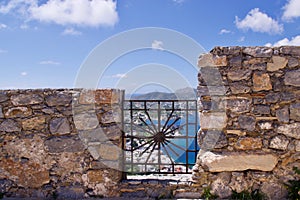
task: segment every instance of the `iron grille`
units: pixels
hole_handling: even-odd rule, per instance
[[[191,167],[195,164],[197,153],[199,149],[197,142],[197,132],[199,128],[198,121],[197,103],[196,100],[126,100],[124,103],[123,116],[123,124],[124,128],[123,137],[124,163],[125,171],[132,174],[187,174],[192,172]]]

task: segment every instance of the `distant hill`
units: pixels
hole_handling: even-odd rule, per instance
[[[192,100],[196,99],[197,90],[192,88],[186,87],[188,88],[184,88],[176,90],[175,93],[159,92],[152,92],[144,94],[134,94],[129,96],[128,94],[126,97],[127,99],[136,100],[172,100],[176,99],[187,100]]]

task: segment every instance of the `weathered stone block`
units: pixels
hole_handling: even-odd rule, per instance
[[[300,140],[296,140],[295,143],[295,150],[298,152],[300,152]]]
[[[96,128],[99,124],[99,122],[96,114],[94,113],[84,113],[80,114],[75,114],[73,118],[74,120],[75,125],[78,130],[91,130]]]
[[[198,66],[201,67],[212,67],[227,66],[227,57],[225,56],[218,56],[210,54],[204,54],[202,55],[201,55],[198,61]]]
[[[230,83],[229,86],[232,93],[233,94],[240,94],[249,93],[251,91],[251,87],[246,84],[242,82],[232,82],[234,83]]]
[[[104,182],[105,178],[105,174],[104,174],[103,170],[89,170],[87,173],[88,182],[91,183],[100,183]]]
[[[293,103],[295,104],[291,104],[290,107],[290,119],[292,119],[296,121],[300,121],[300,103]]]
[[[272,122],[258,122],[258,126],[259,126],[261,130],[269,130],[273,129],[273,127]]]
[[[286,54],[298,56],[300,56],[300,47],[298,46],[283,46],[285,47],[281,47],[280,50],[281,53]]]
[[[224,199],[229,198],[232,194],[232,190],[229,186],[230,179],[229,180],[228,181],[226,177],[225,179],[221,177],[222,178],[217,178],[211,185],[211,193],[218,196],[219,198]],[[230,177],[229,175],[229,179]]]
[[[7,119],[3,121],[0,125],[0,131],[7,132],[19,132],[21,131],[21,127],[20,127],[19,123],[18,123],[15,121],[11,119]]]
[[[197,93],[199,97],[206,96],[222,96],[226,94],[228,90],[228,87],[224,86],[198,86],[197,89]]]
[[[121,149],[118,147],[114,145],[102,144],[101,143],[99,150],[99,154],[102,159],[109,160],[118,160],[120,158],[121,154]]]
[[[85,148],[82,141],[77,137],[75,136],[67,136],[69,137],[64,136],[60,136],[58,137],[53,137],[45,141],[45,147],[50,153],[54,153],[71,152],[71,153],[80,152],[84,151]]]
[[[261,187],[261,192],[264,194],[266,194],[268,199],[273,200],[280,200],[287,199],[287,195],[288,195],[287,191],[284,186],[280,185],[280,184],[272,182],[264,182]]]
[[[236,149],[241,150],[250,150],[261,149],[262,147],[262,140],[261,138],[257,138],[247,137],[245,138],[239,138],[235,146]]]
[[[300,139],[300,123],[296,122],[298,123],[288,124],[282,125],[277,128],[277,132],[296,139]]]
[[[8,100],[9,99],[7,95],[6,96],[6,92],[0,92],[0,102],[3,102]]]
[[[56,191],[56,193],[58,197],[58,199],[84,199],[85,190],[84,190],[83,186],[70,186],[66,187],[59,187]]]
[[[38,116],[40,117],[35,117],[22,121],[22,126],[24,130],[40,130],[44,129],[46,124],[46,120],[45,116]]]
[[[13,182],[11,180],[7,179],[0,179],[0,193],[4,194],[5,192],[6,194],[13,185]]]
[[[299,64],[299,59],[295,58],[291,57],[293,58],[289,58],[288,63],[288,67],[291,68],[297,67]]]
[[[255,129],[256,124],[256,120],[254,116],[244,115],[240,115],[238,118],[238,122],[241,129],[247,130],[250,131],[254,131]]]
[[[284,84],[287,85],[295,86],[299,87],[300,85],[300,69],[296,69],[298,70],[292,70],[285,73],[284,80]]]
[[[6,118],[14,118],[27,117],[31,115],[32,115],[32,110],[30,108],[26,107],[11,107],[13,108],[9,108],[5,110],[5,114],[4,114]]]
[[[271,79],[270,81],[270,76],[266,73],[255,72],[253,75],[253,90],[256,91],[271,90],[272,88]]]
[[[276,117],[277,117],[279,122],[288,123],[290,118],[289,117],[289,108],[286,106],[280,109],[276,110]]]
[[[251,98],[243,97],[233,97],[235,98],[231,98],[226,101],[226,108],[228,109],[232,112],[238,113],[242,113],[249,112],[250,110],[252,101]]]
[[[202,67],[201,69],[200,67],[199,74],[200,76],[203,80],[207,86],[220,86],[224,85],[222,78],[222,77],[218,68],[214,67]]]
[[[266,93],[265,100],[266,98],[266,103],[277,103],[279,101],[280,97],[280,93],[276,93],[270,92],[267,94]]]
[[[254,114],[257,115],[269,115],[271,111],[270,108],[270,106],[266,105],[255,105],[253,111]]]
[[[71,103],[72,99],[72,95],[67,93],[55,93],[57,94],[53,94],[46,97],[46,102],[48,106],[60,106],[69,105]]]
[[[4,118],[2,107],[1,105],[0,108],[0,118]]]
[[[222,113],[223,112],[219,113],[201,113],[200,116],[200,125],[202,129],[223,129],[227,124],[227,118],[226,113]]]
[[[67,118],[53,118],[50,122],[50,132],[53,134],[57,134],[61,135],[71,133],[71,130],[69,122]]]
[[[235,56],[230,59],[229,60],[229,66],[237,67],[241,67],[242,65],[242,57],[240,54],[239,56]]]
[[[43,97],[37,94],[17,94],[19,95],[15,95],[11,96],[11,100],[13,104],[13,105],[18,106],[23,105],[27,105],[38,104],[42,103],[44,99],[43,98]]]
[[[240,172],[233,172],[232,175],[231,180],[229,185],[232,190],[238,193],[240,193],[244,191],[249,191],[247,190],[251,189],[253,182],[250,177],[247,177],[244,173]]]
[[[286,137],[282,136],[275,136],[275,137],[271,139],[270,144],[270,148],[281,150],[287,150],[288,144],[289,144],[289,140]]]
[[[267,70],[269,71],[273,71],[271,72],[277,71],[281,69],[285,68],[288,62],[288,59],[284,57],[278,56],[273,56],[272,59],[273,62],[271,63],[267,63]]]
[[[269,154],[263,154],[261,155],[257,154],[231,153],[220,155],[222,154],[215,154],[211,152],[207,152],[200,156],[199,157],[202,166],[206,169],[211,172],[215,172],[236,171],[254,170],[265,171],[272,171],[277,164],[278,160],[276,156]]]
[[[234,81],[246,80],[250,78],[251,77],[252,71],[247,69],[242,69],[236,68],[238,69],[233,69],[228,72],[227,76],[229,80]]]
[[[273,50],[272,48],[266,47],[247,47],[243,49],[243,53],[246,54],[250,55],[257,58],[268,58],[272,56]]]

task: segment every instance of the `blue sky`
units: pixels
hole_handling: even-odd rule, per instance
[[[69,88],[74,87],[77,76],[85,60],[89,58],[90,52],[102,42],[115,35],[131,29],[147,27],[158,27],[170,29],[186,35],[194,40],[207,51],[211,50],[214,46],[263,46],[300,45],[300,0],[253,0],[249,1],[243,0],[153,0],[92,0],[0,0],[0,60],[1,74],[0,89],[15,88]],[[109,66],[103,75],[99,79],[99,87],[103,88],[120,86],[126,89],[126,85],[117,85],[121,82],[125,82],[128,72],[133,71],[139,66],[148,67],[149,63],[153,63],[157,66],[167,66],[185,77],[193,88],[197,85],[196,74],[192,66],[181,58],[164,50],[165,42],[158,39],[152,41],[152,49],[144,49],[121,56]],[[156,71],[150,71],[138,77],[141,77],[155,76]],[[165,71],[162,77],[169,78],[169,72]],[[118,48],[123,44],[118,44],[113,48]],[[147,90],[153,89],[153,87],[147,87]],[[196,56],[194,65],[198,61]],[[180,88],[181,84],[175,86]]]

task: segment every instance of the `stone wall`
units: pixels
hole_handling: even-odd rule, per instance
[[[292,169],[296,167],[300,168],[300,47],[216,47],[210,53],[200,56],[198,64],[200,68],[198,91],[201,129],[199,133],[199,138],[201,149],[199,153],[193,176],[194,181],[202,186],[209,187],[212,193],[222,198],[228,198],[232,192],[253,191],[258,190],[266,195],[270,199],[284,199],[288,196],[284,185],[289,181],[297,178]]]
[[[121,143],[121,104],[123,96],[123,91],[117,90],[61,90],[43,89],[45,90],[10,90],[0,91],[0,195],[10,197],[38,197],[42,199],[58,197],[62,199],[80,198],[92,196],[118,196],[117,185],[123,177],[120,169]]]

